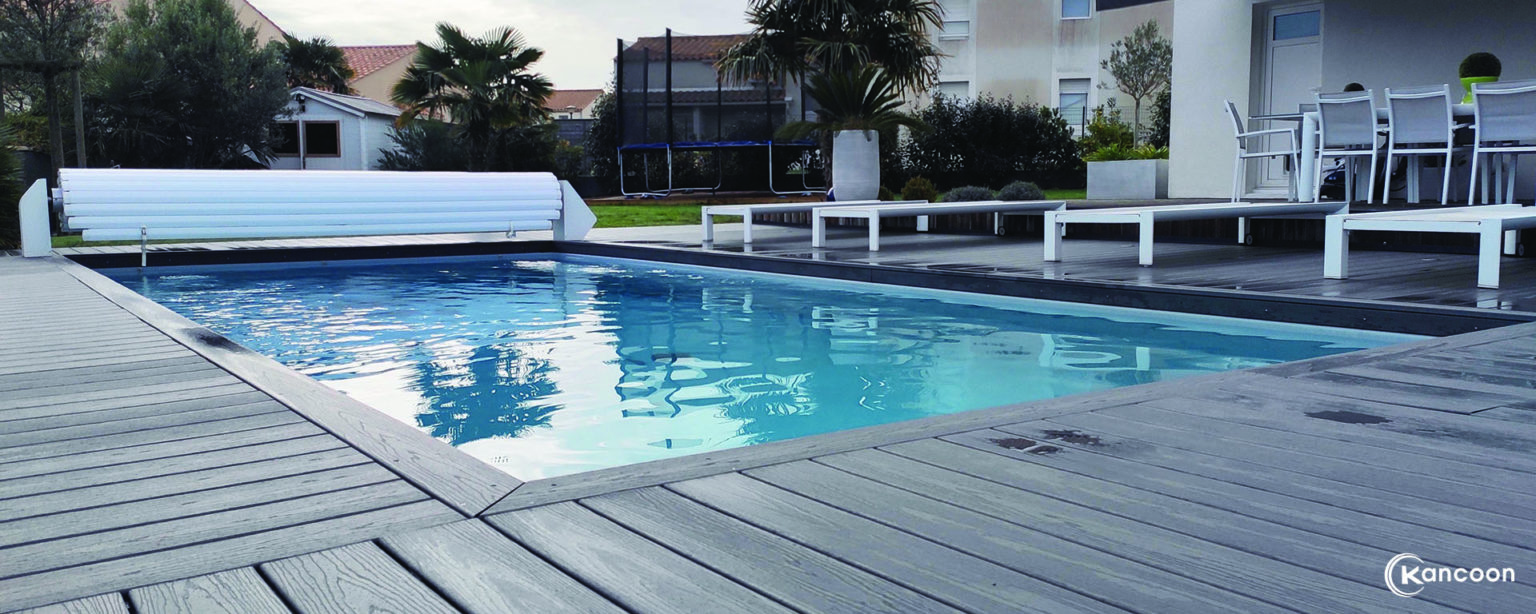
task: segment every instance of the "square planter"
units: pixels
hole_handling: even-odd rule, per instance
[[[1123,161],[1087,162],[1087,198],[1091,200],[1147,200],[1167,198],[1168,160],[1127,160]]]

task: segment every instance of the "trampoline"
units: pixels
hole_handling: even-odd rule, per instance
[[[628,197],[662,197],[681,192],[736,190],[766,190],[779,195],[826,193],[818,145],[811,141],[776,141],[773,134],[790,119],[803,120],[815,109],[798,84],[762,80],[743,85],[727,85],[713,68],[714,59],[740,37],[675,35],[669,28],[663,37],[643,37],[630,43],[619,39],[616,60],[616,93],[620,135],[618,153],[621,193]]]

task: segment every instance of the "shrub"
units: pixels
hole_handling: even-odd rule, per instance
[[[381,151],[380,170],[411,171],[464,171],[472,169],[471,152],[452,124],[434,120],[419,119],[391,130],[390,137],[396,146]],[[554,172],[568,178],[582,158],[581,150],[558,140],[553,123],[502,129],[491,136],[491,160],[479,162],[483,170],[497,172]]]
[[[1034,183],[1022,181],[1018,181],[1009,184],[1000,190],[997,194],[997,199],[1005,201],[1022,201],[1043,200],[1045,197],[1043,191]]]
[[[895,193],[885,186],[880,186],[877,198],[881,201],[896,201],[898,199]]]
[[[1459,76],[1463,78],[1484,77],[1500,77],[1502,73],[1502,63],[1497,57],[1490,53],[1484,52],[1477,52],[1469,55],[1462,61],[1459,67]]]
[[[1114,144],[1103,148],[1085,157],[1085,161],[1091,162],[1114,161],[1168,159],[1169,151],[1167,147],[1156,147],[1149,145],[1134,147],[1128,147],[1118,144]]]
[[[1083,178],[1078,146],[1066,121],[1052,108],[983,96],[974,100],[937,96],[933,102],[918,113],[918,118],[930,127],[928,131],[912,134],[901,147],[902,159],[908,175],[929,177],[940,186],[979,185],[999,187],[1015,180],[1025,180],[1056,187],[1074,187],[1082,184]]]
[[[1082,154],[1085,158],[1104,147],[1118,145],[1127,148],[1133,147],[1135,139],[1131,126],[1122,121],[1121,112],[1112,98],[1104,104],[1093,109],[1091,120],[1086,124],[1080,146]]]
[[[19,246],[20,235],[17,204],[23,191],[21,164],[14,148],[14,133],[8,128],[0,128],[0,249],[11,249]]]
[[[1158,147],[1166,147],[1170,145],[1171,123],[1171,92],[1166,88],[1159,93],[1154,101],[1151,123],[1146,138],[1148,144]]]
[[[951,190],[943,195],[942,203],[986,201],[996,199],[996,193],[990,189],[978,186],[964,186]]]
[[[938,193],[932,181],[922,177],[914,177],[907,182],[902,191],[901,195],[903,200],[919,200],[932,202],[937,200]]]

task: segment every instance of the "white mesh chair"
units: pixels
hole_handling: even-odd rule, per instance
[[[1322,170],[1322,159],[1330,157],[1343,158],[1346,164],[1346,201],[1352,201],[1355,193],[1356,167],[1360,158],[1370,156],[1367,202],[1374,202],[1377,164],[1380,153],[1373,91],[1368,90],[1360,92],[1317,94],[1319,118],[1319,142],[1317,162],[1315,166],[1313,202],[1321,200]]]
[[[1419,168],[1423,160],[1431,156],[1444,157],[1441,202],[1442,206],[1449,204],[1452,162],[1454,154],[1470,152],[1470,147],[1457,147],[1454,142],[1456,129],[1465,126],[1458,126],[1453,119],[1453,102],[1451,86],[1443,85],[1385,89],[1388,105],[1389,130],[1385,169],[1392,169],[1395,156],[1409,157],[1409,200],[1417,203]]]
[[[1233,192],[1231,202],[1237,203],[1241,200],[1247,160],[1261,158],[1285,157],[1290,160],[1290,165],[1293,174],[1299,167],[1299,149],[1293,129],[1275,129],[1248,131],[1245,124],[1234,103],[1228,99],[1225,103],[1227,111],[1233,122],[1238,146],[1234,166]],[[1285,134],[1285,148],[1271,148],[1260,145],[1264,140],[1251,141],[1257,137],[1264,137]],[[1290,181],[1292,199],[1297,201],[1295,175],[1291,174]]]
[[[1474,84],[1473,89],[1475,119],[1474,146],[1470,194],[1476,194],[1480,161],[1487,181],[1486,170],[1497,162],[1497,168],[1507,179],[1501,200],[1512,203],[1518,155],[1536,153],[1536,80],[1521,81]],[[1487,184],[1484,188],[1484,200],[1487,200]]]

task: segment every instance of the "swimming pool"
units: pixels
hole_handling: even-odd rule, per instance
[[[1174,378],[1296,360],[1412,340],[1411,336],[1008,298],[574,255],[520,255],[441,259],[108,270],[108,276],[183,315],[525,480]]]

